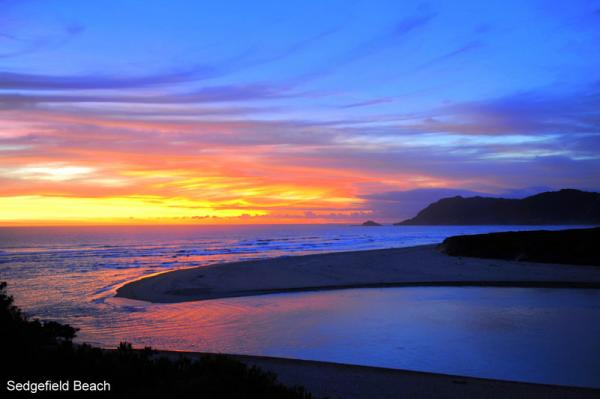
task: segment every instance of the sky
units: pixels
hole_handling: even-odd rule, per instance
[[[118,1],[0,0],[0,225],[146,223],[349,223],[371,219],[390,222],[410,217],[430,202],[449,195],[488,195],[516,197],[559,188],[600,189],[600,1],[376,1]]]

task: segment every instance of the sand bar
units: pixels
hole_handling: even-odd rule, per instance
[[[568,287],[589,288],[600,288],[600,267],[592,266],[534,263],[448,256],[437,251],[435,244],[405,248],[344,252],[274,258],[261,260],[230,263],[184,269],[164,273],[127,283],[117,290],[117,296],[158,303],[166,303],[300,291],[370,287],[415,286],[423,285],[462,286]]]

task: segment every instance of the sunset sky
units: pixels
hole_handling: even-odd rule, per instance
[[[560,187],[600,190],[600,1],[277,1],[0,1],[0,224],[161,223],[284,223],[351,222],[367,220],[399,221],[431,201],[448,195],[481,193],[516,197]]]

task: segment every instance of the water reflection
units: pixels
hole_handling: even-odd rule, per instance
[[[271,295],[166,305],[148,305],[115,299],[110,305],[128,309],[130,317],[117,319],[112,326],[84,326],[80,339],[113,346],[121,340],[128,340],[135,344],[174,349],[268,355],[496,378],[546,383],[600,387],[600,290],[446,287],[416,287],[408,288],[369,289]]]

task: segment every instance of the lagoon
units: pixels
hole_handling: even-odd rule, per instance
[[[401,288],[350,289],[346,290],[268,295],[163,305],[148,304],[118,299],[112,300],[114,306],[129,306],[130,316],[107,328],[82,331],[81,339],[111,346],[124,338],[138,345],[146,345],[166,349],[247,354],[294,358],[530,382],[600,388],[600,289],[564,289],[465,287],[406,287]]]

